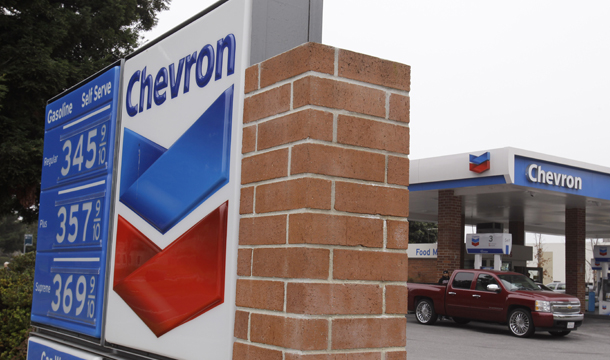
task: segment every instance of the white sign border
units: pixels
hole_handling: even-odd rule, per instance
[[[241,26],[232,32],[237,39],[235,73],[229,77],[223,71],[223,77],[216,88],[220,88],[221,84],[234,83],[230,173],[230,182],[183,220],[185,227],[189,227],[229,198],[229,214],[227,232],[224,303],[158,338],[144,324],[112,289],[115,251],[116,225],[113,229],[108,276],[107,303],[104,332],[105,341],[115,345],[178,359],[228,359],[232,358],[234,320],[236,308],[235,299],[237,272],[237,261],[241,167],[241,154],[243,119],[243,108],[245,81],[245,70],[249,64],[250,44],[251,0],[230,0],[225,3],[127,61],[124,68],[120,98],[123,103],[121,130],[130,117],[125,113],[125,90],[131,74],[129,63],[140,56],[150,55],[156,47],[162,47],[190,31],[199,26],[215,27],[208,22],[216,21],[221,28],[225,28],[232,18]],[[198,99],[203,108],[207,108],[221,93],[212,91],[214,78],[202,91],[209,87],[210,98]],[[214,46],[219,36],[200,35],[200,41],[195,41],[191,52],[208,43]],[[118,215],[128,210],[122,203],[118,202],[118,192],[116,190],[114,222],[116,224]],[[134,225],[147,236],[153,234],[146,231],[151,226],[142,220]],[[167,60],[167,65],[178,60],[189,52],[170,54],[174,57]],[[175,239],[180,230],[174,228],[166,233],[165,238]],[[178,98],[170,100],[168,87],[168,102],[187,98],[182,92]],[[191,80],[191,93],[197,85]],[[154,76],[157,69],[150,68],[149,72]],[[116,166],[120,170],[120,158]],[[222,36],[226,36],[225,31],[221,30]],[[122,152],[122,146],[116,150]]]

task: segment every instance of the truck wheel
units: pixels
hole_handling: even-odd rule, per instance
[[[521,308],[517,308],[512,311],[509,316],[508,321],[508,327],[512,334],[518,337],[526,338],[531,336],[534,333],[535,329],[531,315],[529,311],[525,309]]]
[[[471,321],[470,319],[455,317],[453,317],[454,322],[456,322],[458,324],[463,325],[467,324]]]
[[[560,337],[568,335],[571,331],[570,330],[567,330],[563,331],[549,331],[550,334],[555,337]]]
[[[419,323],[427,325],[433,325],[437,319],[437,315],[434,308],[432,301],[428,299],[421,299],[417,304],[415,314],[416,312],[416,319]]]

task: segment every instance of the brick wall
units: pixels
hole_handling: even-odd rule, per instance
[[[437,270],[436,277],[437,281],[441,277],[443,270],[447,270],[450,274],[453,270],[463,268],[465,247],[464,242],[464,217],[462,213],[462,202],[460,196],[454,196],[453,190],[440,190],[438,198],[438,243]]]
[[[408,241],[409,103],[410,70],[408,66],[318,44],[309,43],[248,68],[246,74],[241,198],[235,331],[234,359],[336,360],[351,359],[405,359],[408,261],[406,250]]]
[[[437,267],[437,258],[422,258],[424,259],[410,258],[409,261],[409,281],[420,283],[437,283],[440,277],[437,273],[436,269]]]
[[[585,273],[586,259],[586,210],[583,208],[575,208],[571,209],[566,209],[565,224],[565,238],[566,242],[565,255],[565,265],[566,269],[572,269],[566,272],[566,293],[577,297],[581,300],[581,305],[584,309],[585,299],[585,289],[586,277]]]
[[[525,245],[525,232],[524,221],[509,221],[509,233],[512,234],[512,245]]]

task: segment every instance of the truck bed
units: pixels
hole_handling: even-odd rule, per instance
[[[445,305],[444,307],[445,297],[446,285],[442,285],[426,283],[407,283],[408,291],[408,311],[411,312],[415,311],[415,306],[421,297],[431,298],[434,302],[436,314],[445,315]]]

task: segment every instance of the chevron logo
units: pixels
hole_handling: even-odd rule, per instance
[[[228,203],[224,203],[191,228],[163,250],[159,248],[131,224],[119,216],[117,227],[117,237],[114,279],[114,290],[132,309],[157,337],[223,303],[224,297],[225,256],[227,225]]]
[[[490,154],[491,153],[487,152],[483,154],[478,156],[474,155],[469,155],[470,161],[469,168],[470,166],[470,171],[477,173],[481,173],[490,169]]]
[[[228,200],[162,249],[122,216],[118,216],[113,289],[149,328],[158,337],[214,308],[224,302],[225,264],[228,212]],[[229,182],[231,130],[233,102],[233,86],[231,86],[167,149],[129,129],[124,130],[119,200],[161,234],[165,234],[209,198]]]
[[[607,253],[607,248],[600,248],[599,252],[601,256],[607,256],[608,252]]]
[[[475,237],[473,236],[471,241],[472,245],[476,247],[477,245],[478,247],[480,243],[479,241],[479,237]]]
[[[227,89],[181,137],[167,150],[155,143],[128,129],[124,132],[120,189],[120,201],[127,206],[163,234],[169,230],[195,208],[229,182],[229,173],[233,86]]]

